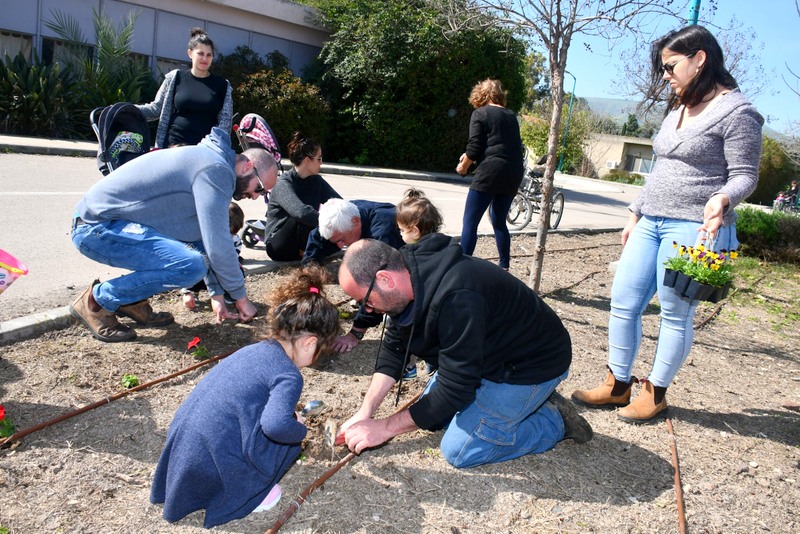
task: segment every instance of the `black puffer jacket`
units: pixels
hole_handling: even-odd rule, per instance
[[[453,416],[472,402],[482,379],[509,384],[538,384],[552,379],[567,371],[571,362],[571,343],[569,335],[558,316],[523,282],[483,259],[463,255],[460,246],[449,237],[441,234],[432,234],[400,250],[410,272],[415,299],[412,325],[405,327],[393,325],[389,328],[376,363],[376,371],[400,379],[406,350],[439,368],[438,386],[409,409],[415,424],[424,429],[437,429],[448,423]]]

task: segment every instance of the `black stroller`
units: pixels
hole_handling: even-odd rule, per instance
[[[254,113],[249,113],[243,117],[239,123],[233,127],[242,150],[246,150],[250,148],[262,148],[268,151],[277,161],[279,172],[283,171],[279,146],[274,133],[264,118]],[[253,248],[260,242],[264,242],[266,238],[265,231],[265,220],[250,219],[246,221],[241,237],[244,245],[249,248]],[[268,198],[266,194],[264,199],[268,204]]]
[[[142,112],[131,103],[123,102],[95,109],[90,113],[90,123],[99,143],[97,159],[98,168],[103,175],[107,175],[121,165],[149,151],[151,147],[150,134],[147,122]]]

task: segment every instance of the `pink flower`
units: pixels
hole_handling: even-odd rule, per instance
[[[198,346],[200,342],[201,341],[199,337],[195,337],[192,341],[188,343],[187,347],[187,351]]]

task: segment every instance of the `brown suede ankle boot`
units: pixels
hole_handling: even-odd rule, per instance
[[[147,299],[131,304],[119,307],[116,314],[133,319],[138,325],[149,327],[158,327],[168,325],[174,323],[174,316],[167,312],[154,312]]]
[[[667,404],[665,400],[665,393],[667,388],[657,387],[652,384],[649,380],[641,380],[642,388],[637,398],[626,407],[619,410],[618,417],[622,420],[631,423],[641,423],[650,421],[659,414],[667,410]]]
[[[115,315],[98,305],[94,299],[92,292],[94,286],[98,284],[100,280],[95,280],[69,307],[70,314],[89,329],[96,339],[106,342],[116,342],[129,341],[136,338],[136,332],[129,327],[119,323]],[[99,308],[99,311],[94,311],[93,307]]]
[[[575,390],[572,394],[573,401],[586,406],[593,407],[612,407],[625,406],[630,403],[631,389],[631,385],[636,379],[634,378],[628,383],[617,380],[609,369],[605,380],[603,384],[593,389],[587,390]]]

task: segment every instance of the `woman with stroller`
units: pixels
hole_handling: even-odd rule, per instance
[[[167,74],[153,102],[136,106],[143,114],[148,121],[159,120],[155,143],[155,148],[165,148],[182,145],[196,145],[216,126],[230,133],[233,113],[232,88],[227,80],[211,73],[209,69],[214,57],[214,43],[201,28],[192,28],[187,52],[192,64],[189,71],[177,69]]]
[[[475,109],[470,119],[469,138],[465,153],[460,157],[456,172],[462,176],[468,173],[473,163],[478,163],[473,181],[468,192],[463,219],[461,245],[465,254],[472,255],[477,242],[477,230],[484,212],[490,207],[490,217],[498,250],[500,267],[508,270],[510,263],[510,235],[506,222],[506,217],[523,177],[524,171],[522,144],[519,125],[515,113],[505,108],[507,97],[499,80],[487,79],[475,84],[468,99]]]
[[[295,132],[288,144],[289,158],[294,167],[281,176],[272,190],[269,199],[265,229],[266,251],[272,261],[299,261],[303,256],[310,232],[318,226],[319,207],[331,198],[342,198],[319,174],[322,162],[322,152],[319,143],[310,138],[303,137],[300,132]]]
[[[735,250],[738,246],[734,208],[755,190],[757,183],[762,141],[763,118],[739,90],[736,81],[724,66],[722,50],[713,35],[704,27],[692,25],[669,33],[653,43],[651,49],[652,69],[648,97],[654,103],[668,85],[672,91],[667,103],[668,113],[653,144],[656,163],[640,195],[629,207],[631,214],[621,236],[623,250],[616,271],[611,292],[608,371],[602,384],[594,389],[575,391],[572,396],[579,403],[594,407],[625,406],[617,414],[623,421],[637,423],[648,421],[667,409],[665,393],[687,357],[693,342],[693,320],[698,302],[687,299],[674,289],[663,285],[664,263],[674,252],[673,244],[692,246],[704,239],[712,251]],[[646,379],[636,380],[631,373],[642,340],[642,315],[655,292],[659,299],[661,319],[652,367]],[[641,383],[640,393],[631,403],[633,381]]]

